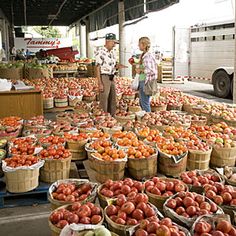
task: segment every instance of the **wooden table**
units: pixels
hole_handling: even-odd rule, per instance
[[[13,91],[0,92],[0,118],[10,116],[19,116],[25,119],[27,119],[33,116],[42,115],[43,115],[43,103],[41,91],[35,90],[17,90],[19,91],[11,90]]]

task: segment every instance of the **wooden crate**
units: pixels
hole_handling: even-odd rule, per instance
[[[172,61],[169,60],[167,61],[160,62],[162,63],[158,65],[158,82],[161,83],[181,83],[185,82],[180,78],[176,79],[174,77],[173,65]]]

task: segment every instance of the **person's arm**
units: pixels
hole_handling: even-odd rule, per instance
[[[116,64],[116,69],[120,69],[127,68],[129,67],[122,64]]]

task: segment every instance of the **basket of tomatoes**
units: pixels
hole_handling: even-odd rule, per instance
[[[96,199],[97,184],[95,183],[89,182],[88,180],[80,179],[67,179],[63,180],[59,180],[54,183],[50,186],[48,195],[48,199],[51,203],[51,209],[55,209],[63,205],[71,204],[75,202],[92,202],[94,203]]]
[[[70,151],[72,155],[72,160],[82,160],[86,158],[86,155],[85,144],[88,142],[89,138],[88,134],[84,133],[74,134],[65,133],[64,136],[66,140],[67,146],[67,147]]]
[[[149,202],[156,206],[159,211],[163,212],[163,205],[168,198],[178,192],[184,191],[188,191],[188,186],[180,180],[172,178],[164,178],[166,177],[161,178],[157,177],[153,177],[153,178],[146,181],[145,184],[145,192],[148,196],[149,198]]]
[[[69,177],[71,158],[72,158],[71,153],[68,149],[64,149],[66,148],[62,145],[60,146],[53,145],[48,147],[48,148],[43,150],[39,153],[39,157],[43,160],[45,160],[45,164],[41,170],[40,173],[40,178],[43,182],[52,183],[60,179],[68,179]]]
[[[86,204],[82,204],[79,202],[75,202],[75,203],[67,205],[62,206],[54,210],[49,217],[48,221],[52,234],[52,236],[59,236],[61,232],[62,229],[67,225],[73,224],[86,225],[90,224],[95,225],[102,225],[102,224],[104,220],[104,215],[103,210],[99,207],[90,202],[84,203]]]
[[[130,178],[125,178],[124,180],[114,181],[110,180],[110,179],[105,182],[98,187],[97,193],[100,206],[104,209],[108,204],[111,200],[116,198],[121,194],[122,194],[126,197],[132,192],[142,193],[144,189],[144,185],[143,183],[139,181],[133,180]]]
[[[30,155],[18,155],[2,160],[2,168],[5,175],[6,183],[6,187],[7,191],[14,193],[19,193],[31,191],[37,187],[39,183],[38,181],[39,177],[39,169],[44,165],[44,161],[39,159],[38,157]]]
[[[108,229],[117,234],[121,236],[126,236],[131,227],[137,226],[142,219],[155,218],[159,215],[162,216],[155,206],[148,202],[148,197],[146,194],[133,192],[126,197],[122,194],[121,194],[107,206],[104,210],[105,218],[108,225]]]

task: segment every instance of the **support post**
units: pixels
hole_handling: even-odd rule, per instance
[[[85,58],[86,56],[86,31],[85,26],[84,26],[80,24],[79,27],[79,33],[80,49],[80,56],[81,58]]]
[[[86,55],[88,58],[92,58],[92,49],[91,47],[89,33],[90,23],[89,16],[86,20]]]
[[[234,69],[233,84],[233,104],[236,104],[236,81],[235,77],[236,65],[236,54],[235,56],[236,50],[236,38],[234,41],[235,46],[234,51]],[[235,22],[235,36],[236,34],[236,17],[235,18],[234,16]],[[236,16],[236,0],[235,1],[235,16]]]
[[[119,20],[119,63],[121,64],[125,64],[125,32],[124,27],[125,19],[124,2],[123,0],[120,0],[118,4]],[[121,69],[119,74],[121,75],[119,76],[124,76],[125,72],[124,69]]]

